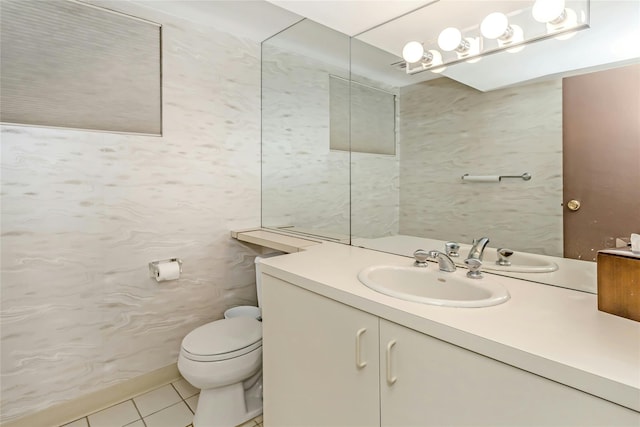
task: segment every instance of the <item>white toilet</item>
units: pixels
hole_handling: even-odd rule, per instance
[[[190,383],[201,390],[193,423],[194,427],[235,427],[261,414],[262,410],[262,327],[259,319],[260,313],[258,309],[246,307],[229,309],[225,314],[225,319],[215,321],[196,328],[183,339],[178,360],[178,368],[183,377]],[[260,258],[278,255],[277,253],[255,258],[256,282],[259,307],[261,300]]]

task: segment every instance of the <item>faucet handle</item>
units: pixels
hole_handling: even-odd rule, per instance
[[[413,254],[415,261],[413,265],[417,267],[427,267],[428,265],[427,260],[429,257],[429,253],[426,251],[422,249],[417,249]]]
[[[445,253],[450,257],[459,257],[458,249],[459,250],[460,249],[460,245],[458,243],[451,241],[445,243]]]
[[[498,260],[496,262],[497,265],[504,266],[510,266],[512,262],[508,259],[514,254],[514,251],[506,248],[498,248],[497,251],[498,256]]]
[[[475,279],[480,279],[483,277],[480,269],[482,266],[482,261],[476,258],[469,258],[464,261],[469,270],[466,275],[467,277]]]

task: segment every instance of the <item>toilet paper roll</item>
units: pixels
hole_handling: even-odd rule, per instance
[[[479,176],[465,175],[461,177],[464,181],[473,182],[499,182],[500,180],[500,176]]]
[[[172,261],[174,262],[166,262],[158,264],[156,273],[155,278],[157,282],[172,280],[178,279],[180,275],[180,266],[178,262]]]

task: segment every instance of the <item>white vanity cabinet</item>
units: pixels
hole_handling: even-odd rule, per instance
[[[631,410],[575,389],[522,370],[385,320],[380,319],[381,364],[383,368],[381,382],[381,426],[559,426],[640,426],[640,414]]]
[[[378,317],[353,308],[263,274],[262,286],[264,417],[265,425],[274,427],[331,426],[359,426],[366,427],[379,426],[379,373],[378,350],[379,346]]]
[[[334,427],[446,426],[640,426],[640,413],[415,331],[272,277],[265,274],[263,284],[264,415],[265,427],[310,426]]]

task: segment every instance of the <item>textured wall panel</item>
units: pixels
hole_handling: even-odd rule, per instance
[[[508,247],[515,250],[558,256],[562,256],[562,97],[561,79],[483,93],[448,79],[442,78],[402,88],[400,102],[400,233],[443,240],[454,240],[470,243],[474,237],[489,236],[493,247]],[[511,179],[496,183],[468,183],[461,180],[462,174],[481,175],[519,175],[527,171],[534,177],[529,181]]]
[[[181,340],[194,327],[221,318],[225,309],[238,304],[256,304],[253,250],[229,238],[229,230],[254,226],[260,222],[260,45],[188,22],[146,12],[141,16],[164,24],[164,137],[139,136],[2,125],[2,225],[1,318],[2,422],[10,420],[132,378],[176,362]],[[177,255],[184,260],[184,273],[179,281],[157,283],[148,277],[147,262]]]

